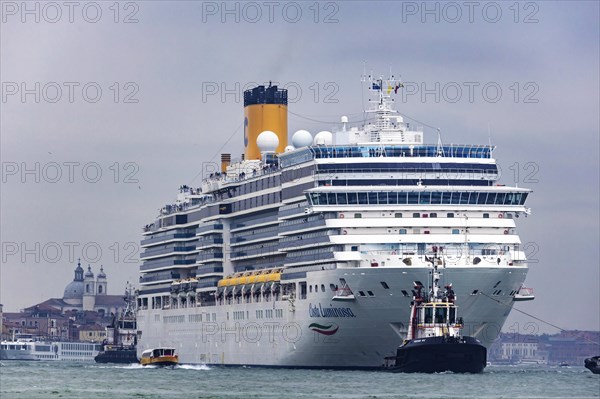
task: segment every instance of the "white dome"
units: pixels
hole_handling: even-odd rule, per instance
[[[279,144],[279,139],[275,132],[269,131],[264,131],[259,134],[257,138],[256,143],[258,147],[261,152],[274,152]]]
[[[347,116],[341,116],[341,123],[348,123],[349,120]]]
[[[289,152],[294,150],[295,149],[294,146],[289,145],[284,148],[284,152]]]
[[[333,143],[333,136],[331,132],[327,131],[322,131],[318,133],[317,133],[314,138],[313,144],[318,145],[332,145]]]
[[[308,146],[312,144],[313,140],[313,138],[309,131],[303,130],[298,130],[293,134],[292,139],[292,143],[295,148],[299,148]]]

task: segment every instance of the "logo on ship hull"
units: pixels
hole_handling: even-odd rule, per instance
[[[324,325],[316,323],[312,323],[309,325],[309,329],[320,334],[329,336],[332,335],[336,334],[340,327],[335,324],[332,324]]]

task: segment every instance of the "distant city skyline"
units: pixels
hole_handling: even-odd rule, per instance
[[[359,79],[363,71],[377,75],[395,74],[405,83],[396,96],[397,109],[413,124],[425,124],[426,143],[437,143],[437,127],[444,143],[494,144],[504,184],[534,189],[527,202],[533,214],[518,220],[517,229],[531,262],[526,284],[534,288],[535,300],[514,306],[564,329],[600,330],[599,209],[599,6],[597,2],[540,2],[514,3],[371,2],[276,3],[272,8],[261,3],[159,2],[97,3],[70,8],[56,2],[60,15],[49,5],[33,2],[29,13],[20,2],[2,2],[0,150],[2,164],[0,302],[11,313],[53,297],[60,297],[80,257],[84,268],[103,268],[110,279],[109,294],[122,294],[127,281],[137,283],[142,226],[152,222],[160,207],[174,200],[179,185],[199,186],[203,176],[216,169],[221,152],[238,159],[243,150],[243,89],[254,83],[276,83],[289,89],[289,133],[305,128],[312,133],[337,127],[343,114],[353,122],[361,122],[366,99]],[[557,330],[513,310],[503,329],[524,333],[553,332]],[[570,293],[586,306],[573,306]]]

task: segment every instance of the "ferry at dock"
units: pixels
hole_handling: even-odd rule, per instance
[[[288,145],[287,112],[287,91],[276,86],[259,86],[244,92],[244,155],[240,161],[232,161],[231,154],[221,154],[221,169],[205,177],[200,187],[181,186],[176,201],[162,207],[158,215],[143,228],[139,289],[137,293],[138,358],[146,350],[163,347],[175,348],[181,363],[321,368],[380,368],[385,357],[395,355],[398,344],[408,337],[413,281],[427,281],[431,269],[429,259],[436,255],[444,264],[441,286],[451,283],[465,322],[461,331],[489,347],[503,326],[514,300],[532,299],[530,292],[521,290],[529,268],[515,221],[531,213],[525,204],[531,189],[497,184],[500,176],[492,145],[444,144],[438,134],[436,144],[424,144],[424,129],[407,122],[394,108],[394,96],[403,85],[392,76],[386,79],[368,76],[362,77],[370,96],[367,122],[354,126],[342,115],[338,131],[295,131]]]

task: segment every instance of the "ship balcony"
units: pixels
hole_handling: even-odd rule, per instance
[[[196,249],[201,250],[205,250],[211,248],[222,248],[224,244],[224,242],[223,238],[213,238],[215,239],[210,239],[198,241],[196,248]]]
[[[182,268],[187,268],[195,266],[196,260],[194,259],[167,259],[165,260],[153,260],[145,261],[140,267],[140,271],[144,272],[164,270],[173,268],[177,267]]]
[[[276,225],[262,231],[255,232],[254,230],[246,232],[240,233],[232,234],[231,239],[231,244],[236,245],[250,243],[256,241],[260,241],[266,239],[271,240],[277,238],[278,228]]]
[[[153,259],[167,256],[178,255],[190,255],[196,253],[196,246],[182,246],[180,247],[161,248],[153,249],[149,249],[140,254],[140,259],[142,260]]]
[[[308,238],[303,238],[300,236],[285,236],[286,241],[280,241],[279,251],[284,252],[306,248],[314,248],[322,246],[328,246],[333,243],[330,238],[330,236],[324,236]],[[293,240],[286,240],[289,238],[293,238]]]
[[[259,227],[262,227],[275,224],[279,224],[277,216],[272,215],[254,219],[250,222],[240,222],[234,223],[231,227],[231,234],[246,230],[251,229],[255,229]]]
[[[198,277],[202,277],[214,275],[218,274],[221,275],[223,274],[223,266],[221,265],[207,264],[209,265],[200,265],[196,270],[196,276]]]
[[[311,250],[306,250],[295,252],[288,252],[286,258],[285,263],[289,265],[294,265],[315,262],[330,260],[335,260],[335,252],[338,252],[332,247],[329,248],[323,248]]]
[[[197,257],[197,261],[201,263],[209,261],[221,261],[223,258],[223,249],[221,248],[210,248],[212,249],[203,250],[198,253]]]
[[[300,232],[323,229],[328,228],[326,222],[326,218],[311,219],[307,217],[307,218],[293,220],[293,223],[281,223],[279,230],[279,235],[287,235],[296,234]]]
[[[238,261],[259,258],[270,257],[274,256],[279,255],[276,247],[270,247],[268,248],[264,248],[247,251],[236,251],[231,254],[230,260],[234,261]]]
[[[263,238],[259,238],[252,240],[244,241],[237,243],[231,243],[230,246],[233,250],[237,250],[242,248],[245,246],[253,246],[257,244],[262,244],[270,246],[280,241],[276,231],[268,234]]]
[[[213,224],[203,225],[196,228],[196,236],[200,236],[205,235],[211,233],[219,233],[223,231],[223,224],[220,224],[216,223],[218,224]]]
[[[278,214],[278,218],[281,220],[285,219],[292,218],[295,216],[300,216],[305,214],[305,209],[309,206],[307,202],[303,202],[296,207],[288,209],[280,210]]]
[[[196,238],[194,233],[173,233],[159,236],[155,236],[145,239],[141,241],[141,246],[145,248],[146,247],[152,246],[152,244],[164,244],[168,243],[181,241],[182,242],[195,240]]]
[[[147,273],[142,276],[140,276],[139,281],[141,285],[156,284],[170,282],[175,279],[180,279],[180,273],[171,271],[165,271],[163,272]]]

